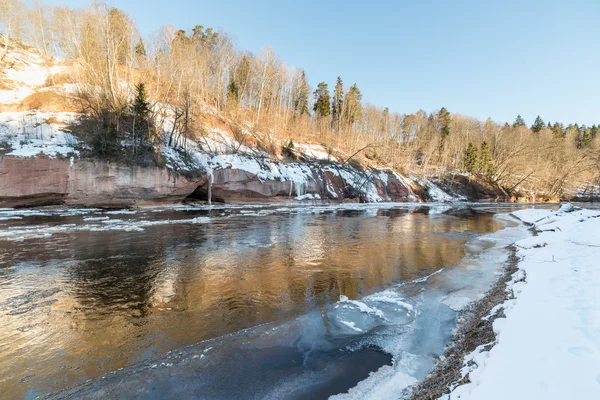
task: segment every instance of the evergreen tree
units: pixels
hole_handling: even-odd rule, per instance
[[[329,117],[331,109],[331,100],[329,91],[327,83],[323,82],[318,84],[317,88],[314,93],[315,101],[314,107],[313,109],[318,117]]]
[[[524,120],[521,115],[518,115],[515,120],[513,127],[517,127],[526,126],[526,124]]]
[[[563,125],[557,122],[553,125],[552,130],[553,134],[557,136],[561,136],[561,138],[564,134],[564,130]]]
[[[438,118],[440,125],[440,131],[442,135],[444,138],[450,135],[450,126],[451,118],[450,114],[446,108],[442,107],[438,113]]]
[[[305,73],[306,72],[302,71],[299,83],[296,92],[294,100],[294,108],[295,112],[301,115],[309,115],[309,102],[308,98],[309,94],[309,88],[306,79]]]
[[[191,39],[197,42],[210,43],[214,43],[218,36],[218,32],[213,32],[213,28],[207,28],[205,29],[203,25],[196,25],[192,30]]]
[[[136,45],[135,50],[136,55],[141,56],[139,57],[144,57],[146,56],[146,52],[144,44],[142,38],[140,37],[139,43]]]
[[[147,100],[147,96],[144,83],[142,82],[135,86],[136,94],[132,108],[132,112],[134,116],[134,131],[136,136],[140,138],[140,142],[151,139],[150,135],[151,131],[151,124],[150,117],[151,111],[149,102]]]
[[[534,133],[538,133],[545,127],[545,123],[544,122],[539,115],[538,115],[535,120],[533,126],[532,124],[531,129]]]
[[[467,172],[474,174],[477,172],[478,164],[478,153],[477,149],[473,143],[470,141],[464,155],[464,167]]]
[[[592,128],[583,127],[582,129],[582,133],[581,138],[582,136],[581,143],[581,147],[583,148],[587,148],[591,146],[593,141]]]
[[[592,140],[596,138],[598,134],[600,128],[598,127],[595,124],[591,126],[590,132]]]
[[[197,38],[202,38],[204,35],[204,26],[202,25],[195,25],[193,29],[192,27],[192,37]]]
[[[334,92],[331,114],[332,114],[332,126],[338,129],[341,121],[343,102],[343,98],[344,94],[343,89],[343,83],[341,77],[338,76]]]
[[[187,36],[186,31],[182,29],[180,29],[175,32],[175,36],[174,40],[181,42],[186,42],[190,39]]]
[[[494,170],[493,162],[491,152],[487,141],[483,141],[481,145],[480,151],[479,164],[479,171],[486,179],[491,180]]]
[[[579,128],[578,124],[569,124],[565,130],[565,135],[575,139],[576,140],[579,135],[580,128]]]
[[[362,115],[362,106],[361,102],[362,98],[362,95],[356,84],[353,84],[350,88],[348,92],[345,97],[344,106],[344,115],[346,123],[350,126],[357,122],[361,121]]]
[[[227,96],[229,100],[234,100],[232,101],[238,102],[239,98],[239,91],[236,83],[233,77],[230,81],[229,85],[227,87]]]
[[[235,69],[234,78],[238,92],[238,101],[243,102],[246,96],[248,88],[251,82],[251,62],[248,56],[245,53],[241,58]]]

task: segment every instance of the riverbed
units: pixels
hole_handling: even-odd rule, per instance
[[[74,398],[89,395],[129,398],[325,398],[339,393],[340,397],[359,398],[376,386],[394,393],[424,376],[444,349],[456,325],[457,311],[468,302],[481,296],[497,276],[507,256],[505,246],[529,233],[518,223],[503,214],[515,206],[419,204],[378,204],[231,206],[182,207],[136,210],[61,209],[0,210],[0,389],[3,398],[33,398],[39,395]]]

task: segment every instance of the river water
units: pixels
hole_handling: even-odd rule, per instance
[[[505,246],[524,233],[517,223],[493,213],[510,211],[510,207],[390,204],[370,205],[338,205],[185,207],[137,211],[81,209],[49,210],[0,210],[0,398],[32,398],[76,386],[72,391],[59,392],[56,397],[139,398],[323,398],[350,390],[346,397],[361,398],[376,385],[397,392],[416,378],[423,377],[449,340],[461,304],[483,294],[507,256]]]

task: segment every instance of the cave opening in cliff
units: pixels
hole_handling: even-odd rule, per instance
[[[209,187],[208,183],[204,183],[199,185],[195,190],[186,197],[185,201],[197,202],[201,201],[213,203],[225,203],[224,199],[215,195],[214,193],[210,193]]]

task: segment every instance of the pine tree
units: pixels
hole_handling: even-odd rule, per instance
[[[300,115],[309,115],[309,102],[308,98],[309,94],[309,88],[306,79],[305,72],[302,70],[300,80],[298,84],[294,100],[294,111]]]
[[[181,29],[180,29],[175,32],[175,36],[174,40],[181,42],[184,42],[182,43],[189,41],[189,38],[188,38],[185,30]]]
[[[526,124],[524,120],[521,115],[518,115],[516,118],[514,124],[513,122],[513,127],[519,127],[526,126]]]
[[[440,131],[443,137],[445,138],[449,136],[450,132],[450,126],[451,118],[450,114],[446,108],[442,107],[438,113],[438,117],[440,124]]]
[[[239,91],[234,79],[231,79],[229,84],[227,87],[227,95],[228,99],[238,103],[239,99]]]
[[[148,103],[144,83],[141,82],[135,86],[136,94],[132,108],[132,112],[134,116],[134,131],[136,136],[140,138],[140,142],[151,139],[150,135],[152,130],[150,118],[151,111],[149,101]]]
[[[464,155],[464,167],[467,172],[474,174],[477,172],[478,164],[478,150],[472,142],[469,143]]]
[[[340,125],[342,115],[343,99],[344,94],[343,89],[343,83],[341,77],[338,76],[334,92],[331,114],[332,114],[332,126],[338,130]]]
[[[248,56],[245,53],[241,58],[235,69],[234,78],[238,92],[238,101],[243,102],[246,96],[249,87],[251,83],[251,63]]]
[[[314,110],[317,116],[322,118],[330,116],[331,106],[331,100],[329,91],[327,83],[322,82],[318,84],[317,88],[314,92],[315,102],[313,110]]]
[[[135,48],[135,52],[137,56],[144,57],[146,56],[146,52],[144,44],[142,39],[141,36],[138,44],[137,44]]]
[[[494,167],[491,152],[487,141],[483,141],[481,145],[480,151],[479,164],[479,171],[486,179],[491,180],[494,172]]]
[[[557,122],[553,125],[552,130],[552,131],[554,135],[562,137],[564,134],[564,129],[563,125]]]
[[[362,98],[362,95],[356,84],[353,84],[346,95],[343,106],[344,112],[343,114],[345,118],[344,118],[348,126],[350,126],[362,119],[362,106],[361,102]]]
[[[534,133],[538,133],[545,127],[545,123],[544,122],[539,115],[538,115],[535,120],[533,126],[532,124],[531,129]]]
[[[140,83],[135,86],[136,92],[136,96],[134,100],[133,107],[133,111],[138,119],[142,120],[146,120],[150,113],[150,106],[148,102],[144,83]]]
[[[580,146],[580,129],[577,123],[575,124],[569,124],[566,129],[565,132],[565,137],[566,137],[574,142],[579,148]]]
[[[581,148],[587,148],[591,146],[592,144],[593,139],[592,128],[583,127],[582,130]]]
[[[598,128],[595,124],[591,126],[590,133],[593,141],[596,138],[600,129],[599,126]]]
[[[205,29],[203,25],[196,25],[192,30],[191,39],[197,42],[214,43],[216,38],[218,37],[218,32],[213,32],[213,28],[207,28]]]

